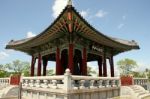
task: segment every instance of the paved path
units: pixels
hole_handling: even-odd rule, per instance
[[[3,84],[3,88],[1,85],[0,88],[0,99],[16,99],[17,96],[18,98],[18,86],[13,86],[9,85],[5,86]],[[5,97],[9,97],[10,98],[5,98]]]

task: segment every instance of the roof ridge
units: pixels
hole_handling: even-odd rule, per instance
[[[72,6],[72,0],[68,0],[68,4],[66,5],[71,6]]]

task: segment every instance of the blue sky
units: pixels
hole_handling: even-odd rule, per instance
[[[134,40],[138,42],[140,46],[141,50],[135,50],[127,52],[118,55],[114,57],[115,64],[119,60],[125,58],[130,58],[136,60],[139,65],[139,69],[150,68],[150,51],[149,53],[150,46],[149,41],[150,43],[150,27],[149,29],[150,23],[150,0],[95,0],[74,0],[73,3],[74,6],[91,25],[101,32],[107,35],[128,40]],[[67,0],[0,0],[0,64],[4,64],[12,61],[16,59],[24,60],[30,62],[31,57],[24,53],[10,50],[5,50],[5,45],[12,39],[17,40],[33,36],[38,34],[48,27],[54,20],[62,9],[66,4]],[[90,63],[90,65],[97,65],[94,63]]]

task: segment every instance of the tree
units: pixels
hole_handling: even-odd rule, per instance
[[[119,66],[120,72],[122,75],[131,74],[131,73],[135,67],[136,68],[138,66],[136,62],[137,61],[135,61],[131,59],[125,58],[125,59],[118,61],[117,64]]]
[[[0,63],[0,68],[1,72],[3,70],[5,70],[5,66],[1,64]]]
[[[87,75],[96,75],[96,71],[95,71],[91,68],[93,67],[87,66]]]
[[[9,74],[6,70],[6,69],[4,65],[0,64],[0,78],[4,77],[8,77],[9,75]]]
[[[149,80],[150,82],[150,71],[147,67],[145,70],[145,73]]]
[[[141,78],[145,78],[146,76],[145,77],[145,72],[141,72],[133,71],[130,73],[134,76],[132,77]]]
[[[55,75],[54,70],[53,69],[49,69],[48,71],[47,69],[47,76],[51,76]]]
[[[10,71],[16,73],[14,74],[19,74],[24,73],[25,76],[29,76],[30,67],[30,63],[29,62],[25,62],[18,60],[16,60],[11,63],[6,64],[5,67],[7,67]]]

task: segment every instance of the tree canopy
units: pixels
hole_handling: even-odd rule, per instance
[[[87,75],[97,75],[96,71],[91,68],[93,67],[87,66]]]
[[[123,59],[117,62],[117,64],[119,67],[121,75],[125,75],[130,74],[133,70],[134,69],[139,66],[137,64],[136,62],[137,61],[135,61],[131,59],[126,58],[124,59]]]
[[[0,77],[7,77],[11,75],[9,74],[19,74],[24,73],[25,76],[29,76],[30,67],[30,63],[28,62],[17,60],[12,61],[14,62],[4,64],[3,66],[1,63],[0,68]]]

